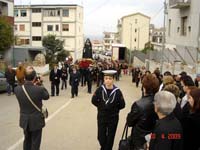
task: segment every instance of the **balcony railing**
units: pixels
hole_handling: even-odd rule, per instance
[[[169,4],[170,8],[173,8],[178,9],[190,7],[191,1],[192,0],[169,0]]]

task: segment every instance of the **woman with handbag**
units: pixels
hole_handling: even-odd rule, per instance
[[[92,103],[97,107],[98,113],[97,117],[98,127],[98,138],[101,148],[101,150],[112,150],[113,145],[116,131],[118,123],[119,117],[119,111],[125,107],[125,103],[121,90],[113,84],[114,80],[114,74],[117,72],[114,70],[105,70],[104,72],[103,70],[104,76],[104,84],[99,87],[95,92],[92,98]]]
[[[143,150],[144,148],[144,144],[146,143],[145,136],[146,135],[152,132],[153,128],[156,123],[156,121],[158,118],[157,114],[155,113],[154,108],[153,102],[155,93],[159,90],[159,80],[154,75],[150,74],[146,75],[145,75],[142,81],[142,84],[144,92],[144,96],[140,99],[138,101],[134,102],[131,108],[131,110],[127,117],[127,125],[130,127],[132,127],[131,136],[131,150]]]

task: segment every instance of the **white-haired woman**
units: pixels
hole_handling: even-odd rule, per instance
[[[182,145],[183,137],[182,132],[182,128],[180,122],[175,117],[172,113],[176,105],[176,100],[175,96],[171,93],[167,91],[161,91],[155,94],[154,101],[155,111],[157,114],[159,118],[159,120],[158,120],[151,136],[150,145],[149,150],[181,150],[183,149]]]

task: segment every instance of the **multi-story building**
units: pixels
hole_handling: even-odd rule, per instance
[[[76,5],[24,5],[16,5],[14,10],[15,24],[15,35],[17,39],[17,43],[15,44],[22,46],[38,48],[42,48],[42,41],[43,37],[53,33],[57,38],[65,41],[64,44],[64,49],[70,52],[75,61],[76,59],[81,58],[82,54],[83,44],[83,7]]]
[[[104,32],[104,39],[103,40],[104,50],[107,50],[111,51],[112,49],[112,44],[116,42],[116,33],[114,32]]]
[[[118,38],[121,42],[123,44],[129,49],[132,50],[140,50],[144,49],[146,43],[149,42],[149,31],[150,21],[150,17],[147,16],[141,13],[135,13],[122,17],[118,22],[118,34],[119,32]]]
[[[200,48],[200,11],[199,7],[200,5],[200,1],[198,0],[167,0],[166,26],[166,48],[172,51],[176,52],[177,57],[174,57],[174,61],[181,61],[187,64],[194,64],[198,62],[198,52]]]
[[[93,52],[98,52],[103,51],[103,46],[102,41],[96,40],[92,40],[92,48]]]
[[[155,50],[159,50],[158,51],[162,50],[163,39],[164,29],[165,28],[155,28],[155,27],[154,25],[150,25],[150,41],[153,46],[154,51]]]
[[[6,17],[6,18],[13,26],[14,22],[13,11],[14,4],[14,0],[0,0],[0,16],[2,16]]]

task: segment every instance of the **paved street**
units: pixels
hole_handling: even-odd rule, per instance
[[[97,139],[97,119],[96,121],[97,112],[96,108],[91,104],[91,98],[92,94],[88,94],[86,87],[79,87],[79,96],[71,100],[70,87],[67,88],[69,89],[61,91],[61,92],[59,97],[51,97],[50,100],[45,102],[46,106],[48,107],[49,113],[49,117],[47,120],[46,126],[43,131],[43,135],[42,139],[41,150],[99,150],[99,145]],[[5,93],[0,93],[0,132],[1,130],[0,139],[0,150],[22,150],[22,140],[23,134],[22,129],[18,127],[19,121],[19,109],[18,104],[16,99],[13,95],[8,97]],[[118,125],[118,129],[116,135],[115,142],[113,150],[117,150],[119,140],[120,140],[124,125],[126,116],[130,109],[131,105],[133,101],[138,99],[141,95],[140,88],[135,88],[135,85],[131,83],[131,76],[123,76],[119,82],[116,82],[116,84],[122,91],[126,101],[126,108],[121,111],[120,116],[120,120]],[[50,86],[48,82],[48,77],[46,77],[44,83],[50,93]],[[93,93],[96,87],[97,86],[93,86]]]

